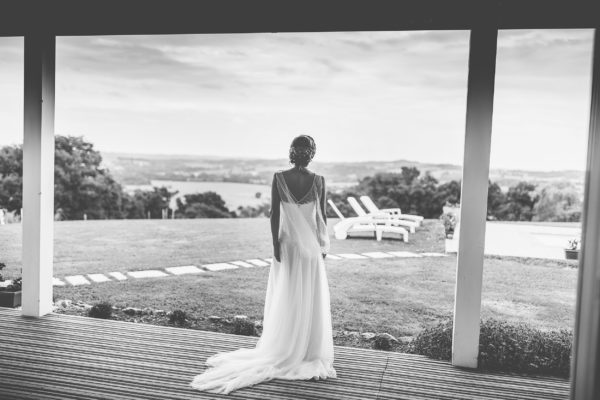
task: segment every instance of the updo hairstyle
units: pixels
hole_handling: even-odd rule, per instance
[[[316,145],[314,140],[311,136],[305,135],[300,135],[293,139],[292,143],[290,147],[289,154],[290,163],[300,167],[306,167],[312,160],[316,152]]]

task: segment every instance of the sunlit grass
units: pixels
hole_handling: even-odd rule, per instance
[[[240,219],[234,220],[114,221],[61,222],[56,224],[56,252],[55,275],[132,270],[245,259],[270,256],[271,250],[268,219]],[[387,332],[396,336],[413,336],[422,329],[452,316],[454,301],[456,256],[438,257],[349,260],[327,261],[327,270],[331,293],[334,330],[356,330],[366,332]],[[262,317],[268,272],[268,267],[202,273],[198,275],[172,276],[156,279],[141,279],[73,287],[54,287],[55,297],[93,303],[106,300],[117,306],[147,307],[166,310],[182,309],[192,317],[200,319],[215,315],[228,318],[241,313],[259,321]],[[516,322],[526,322],[543,329],[571,328],[573,324],[577,272],[564,262],[506,257],[486,257],[483,280],[482,317],[492,316]],[[443,252],[443,229],[439,221],[428,221],[407,243],[397,240],[375,241],[369,238],[340,241],[332,239],[332,253],[404,250]],[[14,270],[20,258],[20,230],[18,226],[4,226],[0,231],[2,257]]]
[[[271,257],[272,251],[270,224],[268,218],[242,218],[238,219],[136,220],[67,221],[55,223],[54,260],[54,275],[60,277],[67,275],[160,268],[182,265],[199,265],[208,263]],[[343,241],[332,239],[332,253],[403,250],[414,251],[443,251],[443,228],[438,220],[425,221],[425,227],[412,235],[408,244],[396,238],[392,238],[377,242],[367,235],[361,240]],[[21,226],[17,224],[0,226],[0,257],[7,265],[7,271],[18,271],[21,266]],[[332,219],[329,223],[330,229],[337,222]]]

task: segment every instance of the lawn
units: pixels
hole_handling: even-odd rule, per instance
[[[115,221],[60,222],[56,224],[55,255],[55,275],[155,268],[271,256],[268,219],[241,219],[234,220]],[[334,331],[386,332],[396,336],[414,336],[422,329],[452,315],[455,284],[456,256],[438,257],[347,260],[329,260],[326,265],[331,291]],[[54,287],[55,298],[93,303],[106,300],[119,307],[126,306],[167,310],[182,309],[197,321],[207,321],[207,317],[215,315],[228,319],[241,313],[257,321],[262,318],[268,267],[208,272],[197,275],[173,276],[157,279],[144,279],[79,286]],[[483,302],[482,316],[501,318],[516,322],[527,322],[541,329],[572,328],[574,314],[577,270],[560,261],[498,257],[486,257],[484,269]],[[389,239],[378,243],[371,238],[339,240],[332,239],[332,253],[403,250],[412,251],[443,251],[443,230],[440,221],[428,221],[407,243]],[[20,227],[14,225],[0,227],[1,258],[14,268],[19,266],[20,250]],[[207,322],[198,326],[204,329],[220,329]],[[349,344],[339,337],[337,343]]]
[[[452,315],[454,291],[456,257],[430,258],[330,261],[327,266],[332,300],[332,315],[335,330],[356,330],[366,332],[385,332],[398,336],[413,336],[421,329]],[[55,297],[83,301],[91,304],[105,299],[119,307],[147,307],[166,310],[182,309],[195,318],[205,318],[212,315],[228,318],[241,313],[259,321],[262,317],[268,268],[242,269],[203,273],[199,275],[107,283],[80,287],[55,287]],[[530,262],[527,266],[516,260],[486,259],[484,274],[482,317],[496,317],[518,322],[527,322],[544,329],[571,328],[573,324],[577,270],[557,265],[549,265],[545,262]]]
[[[55,222],[54,261],[54,275],[60,277],[68,275],[161,268],[182,265],[199,265],[208,263],[271,257],[272,251],[270,227],[268,218],[241,218],[237,219],[121,220],[81,221]],[[362,239],[342,241],[332,239],[332,253],[403,250],[414,251],[443,251],[443,227],[439,221],[433,220],[425,222],[425,228],[411,235],[409,244],[393,238],[378,243],[367,235]],[[18,223],[0,226],[0,259],[7,264],[7,271],[18,271],[21,267],[21,227]],[[337,220],[330,220],[329,227],[333,226]]]

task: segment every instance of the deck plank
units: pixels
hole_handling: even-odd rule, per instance
[[[335,346],[335,366],[339,378],[322,381],[291,381],[275,380],[237,391],[228,396],[223,396],[191,390],[189,383],[193,377],[205,369],[204,360],[217,352],[255,346],[257,338],[194,330],[54,314],[38,318],[22,317],[19,311],[0,308],[0,341],[6,350],[1,355],[0,387],[7,388],[0,395],[12,399],[109,399],[114,400],[153,399],[254,399],[258,400],[283,399],[349,399],[527,399],[534,400],[567,399],[569,390],[568,381],[563,379],[465,370],[452,367],[448,362],[432,360],[423,356]]]

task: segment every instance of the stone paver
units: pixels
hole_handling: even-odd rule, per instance
[[[382,252],[365,252],[367,253],[362,253],[362,254],[371,258],[390,258],[394,257],[393,255],[388,253]]]
[[[248,259],[250,260],[246,260],[246,262],[250,263],[256,266],[261,267],[269,266],[271,262],[267,262],[260,259]]]
[[[244,261],[234,261],[230,263],[241,267],[248,268],[252,268],[256,266],[252,264]]]
[[[65,282],[64,282],[58,278],[54,277],[53,278],[53,286],[65,286]]]
[[[348,253],[344,253],[340,254],[337,254],[337,256],[347,259],[364,259],[368,257],[360,254]]]
[[[111,281],[108,277],[103,274],[97,273],[95,274],[87,274],[88,278],[94,282],[100,283],[103,282]]]
[[[120,272],[109,272],[108,275],[109,275],[116,279],[120,281],[128,279],[127,278],[127,276]]]
[[[394,256],[398,257],[409,258],[418,257],[422,257],[422,255],[417,253],[404,251],[391,251],[387,253],[394,255]]]
[[[246,268],[263,267],[269,266],[272,262],[273,258],[267,258],[263,259],[250,259],[208,264],[203,265],[199,267],[193,265],[169,267],[164,268],[164,270],[152,270],[128,271],[124,273],[115,271],[106,274],[118,281],[128,280],[128,276],[135,278],[158,278],[173,275],[196,274],[203,273],[207,271],[219,271],[223,270],[236,269],[240,267]],[[379,251],[375,252],[366,252],[361,254],[355,253],[327,254],[326,260],[368,259],[376,259],[398,257],[404,258],[419,257],[443,257],[448,255],[443,253],[429,252],[417,253],[405,251],[394,251],[384,252]],[[90,284],[90,280],[95,283],[108,282],[113,281],[107,276],[100,273],[87,274],[88,279],[82,275],[68,276],[64,278],[68,283],[74,286],[81,285]],[[53,278],[53,285],[58,286],[64,286],[66,283],[57,278]]]
[[[64,279],[69,283],[74,286],[90,284],[90,282],[82,275],[76,275],[72,276],[66,276]]]
[[[210,271],[217,271],[230,269],[234,269],[238,268],[238,266],[226,263],[214,263],[212,264],[206,264],[202,266],[204,268]]]
[[[132,277],[135,278],[152,278],[168,276],[165,272],[158,270],[142,270],[140,271],[128,271],[127,274]]]
[[[421,253],[422,256],[427,257],[446,257],[447,255],[443,253],[429,252],[428,252]]]
[[[166,271],[174,275],[193,274],[202,273],[206,272],[205,271],[195,266],[191,265],[189,266],[183,266],[169,267],[165,268]]]

